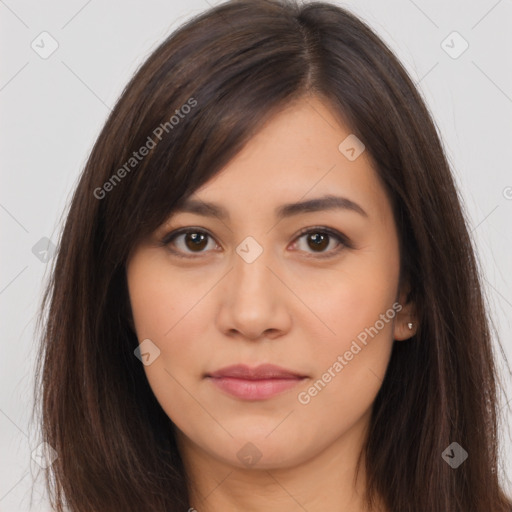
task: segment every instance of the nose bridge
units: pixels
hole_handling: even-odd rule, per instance
[[[260,235],[260,243],[254,236],[248,236],[235,248],[233,275],[236,289],[241,292],[241,297],[247,297],[247,292],[261,293],[263,291],[270,291],[273,285],[272,281],[274,277],[268,267],[272,267],[273,253],[269,246],[265,247],[264,244],[268,242],[262,240]]]
[[[259,339],[264,332],[269,332],[279,333],[289,328],[290,317],[283,304],[279,304],[281,294],[277,288],[281,285],[270,269],[276,267],[274,251],[264,246],[265,241],[259,242],[253,237],[247,237],[235,248],[232,267],[220,292],[220,309],[217,321],[222,331],[226,332],[235,330],[244,337],[251,339]]]

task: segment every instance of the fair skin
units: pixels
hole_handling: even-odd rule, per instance
[[[390,203],[366,150],[352,162],[337,147],[352,131],[333,116],[333,109],[319,98],[310,96],[288,107],[270,119],[233,160],[191,197],[201,202],[216,203],[227,210],[229,218],[177,212],[131,252],[126,269],[135,330],[140,342],[149,338],[161,352],[144,370],[155,396],[176,427],[176,436],[188,475],[191,503],[199,512],[269,511],[366,511],[362,499],[365,483],[364,462],[356,478],[356,462],[366,437],[372,406],[383,380],[394,341],[408,340],[414,333],[406,324],[414,321],[412,305],[406,303],[406,289],[399,289],[399,243]],[[300,373],[304,378],[290,388],[266,399],[252,400],[227,394],[204,375],[238,362],[252,367],[268,362]],[[280,205],[318,198],[328,194],[348,198],[362,208],[366,215],[350,209],[335,209],[301,213],[279,219],[274,214]],[[158,242],[170,232],[183,227],[191,227],[191,233],[207,233],[203,244],[194,243],[193,236],[180,235],[165,247]],[[354,340],[384,316],[388,317],[354,356],[347,355]],[[346,246],[319,228],[329,228],[345,235],[350,242]],[[263,250],[250,264],[236,249],[242,247],[254,255],[259,245]],[[312,228],[310,235],[299,234],[305,228]],[[403,307],[398,312],[392,308],[397,302]],[[314,393],[320,378],[325,384]],[[250,236],[257,244],[243,242]],[[187,257],[176,256],[171,249]]]

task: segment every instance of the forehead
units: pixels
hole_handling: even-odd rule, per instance
[[[300,210],[294,203],[309,203],[302,206],[302,211],[319,209],[317,199],[324,198],[324,202],[369,217],[376,217],[390,212],[390,205],[384,189],[375,170],[373,161],[364,147],[347,126],[340,121],[329,104],[315,97],[308,97],[289,106],[268,120],[262,128],[222,170],[195,192],[184,210],[206,215],[211,214],[227,220],[233,215],[267,211],[278,218]],[[216,203],[213,207],[203,203]]]

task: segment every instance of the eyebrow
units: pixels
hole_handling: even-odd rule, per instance
[[[339,209],[355,212],[365,217],[369,216],[362,207],[348,198],[330,195],[326,195],[322,197],[311,199],[306,201],[286,204],[280,206],[275,210],[275,214],[278,219],[281,219],[304,213],[314,212]],[[229,220],[230,216],[227,210],[220,205],[187,198],[173,210],[176,213],[191,213],[209,217],[216,217],[222,220]]]

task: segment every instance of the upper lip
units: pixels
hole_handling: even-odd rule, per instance
[[[298,372],[270,364],[263,364],[253,368],[246,365],[238,364],[236,365],[232,365],[207,374],[206,377],[218,378],[227,377],[244,379],[249,380],[276,379],[285,379],[302,378],[306,377]]]

